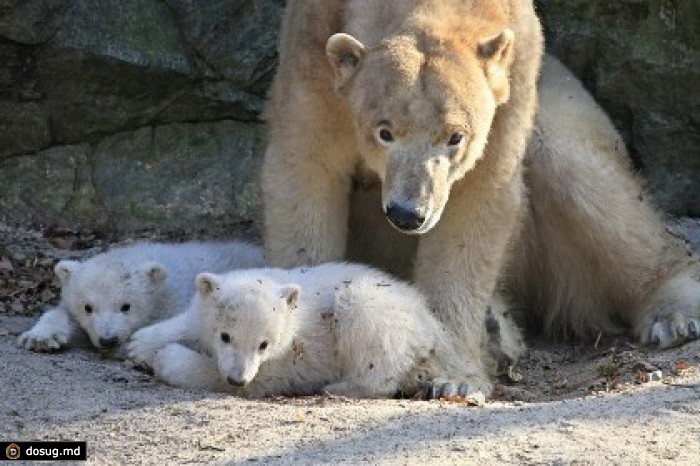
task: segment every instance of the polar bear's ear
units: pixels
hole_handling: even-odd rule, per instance
[[[148,277],[152,284],[157,284],[161,283],[167,278],[167,272],[165,268],[160,263],[146,263],[141,269],[144,274]]]
[[[334,71],[336,80],[336,89],[339,89],[348,82],[355,73],[361,62],[365,54],[365,49],[364,45],[352,36],[344,33],[337,33],[330,37],[326,44],[326,55]]]
[[[219,281],[217,277],[213,274],[207,272],[198,274],[195,280],[195,284],[198,290],[202,295],[207,296],[211,294],[220,287]]]
[[[282,287],[281,292],[281,297],[286,301],[289,306],[293,308],[297,306],[301,292],[301,287],[295,284],[290,284]]]
[[[80,267],[80,263],[76,261],[65,260],[55,264],[54,271],[59,280],[60,283],[63,284],[67,282],[72,274]]]
[[[509,97],[509,92],[508,71],[513,59],[513,52],[515,37],[514,32],[510,29],[506,28],[499,34],[481,41],[478,46],[478,56],[486,62],[485,70],[487,79],[499,105],[505,103]]]

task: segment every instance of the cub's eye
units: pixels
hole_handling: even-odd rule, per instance
[[[448,143],[448,145],[452,146],[456,146],[460,144],[463,140],[464,138],[464,134],[462,133],[454,133],[451,137]]]
[[[388,129],[387,128],[383,128],[379,130],[378,135],[380,140],[385,143],[390,143],[394,142],[394,136],[392,132]]]
[[[268,346],[268,342],[266,341],[264,341],[260,344],[259,349],[260,351],[264,351]]]
[[[121,312],[125,313],[129,312],[131,308],[130,304],[126,303],[122,305],[120,311],[121,309]]]
[[[91,314],[93,311],[93,307],[91,305],[87,304],[84,306],[84,310],[87,314]]]
[[[231,342],[230,335],[227,333],[224,332],[220,334],[221,341],[227,344]]]

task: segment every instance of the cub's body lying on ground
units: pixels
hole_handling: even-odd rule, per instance
[[[197,292],[188,311],[174,318],[143,329],[133,335],[127,354],[136,361],[152,366],[156,375],[167,383],[178,386],[230,391],[243,396],[308,395],[326,392],[353,397],[390,397],[399,392],[409,395],[417,394],[428,380],[438,381],[447,374],[457,374],[470,381],[478,372],[479,366],[456,356],[451,338],[430,312],[422,295],[411,287],[379,271],[360,265],[331,263],[308,269],[253,269],[220,275],[205,273],[197,277]],[[208,356],[176,343],[193,340]],[[455,394],[466,395],[467,386],[455,387]]]
[[[240,242],[215,243],[190,242],[181,244],[143,243],[114,249],[84,261],[61,261],[54,267],[61,284],[61,300],[58,306],[45,312],[34,327],[20,336],[19,345],[37,351],[54,351],[70,345],[86,333],[94,347],[103,350],[113,350],[119,348],[135,330],[159,320],[170,317],[184,310],[194,292],[193,282],[196,275],[204,270],[226,271],[238,268],[258,267],[264,264],[261,248]]]

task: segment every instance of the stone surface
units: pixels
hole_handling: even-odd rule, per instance
[[[0,207],[15,217],[20,216],[39,222],[48,222],[61,226],[81,226],[122,231],[151,227],[184,228],[255,220],[259,203],[257,176],[264,143],[263,127],[234,121],[223,121],[218,123],[175,124],[143,128],[106,137],[95,145],[88,144],[61,146],[36,153],[0,160]]]
[[[550,50],[572,68],[611,115],[616,125],[623,133],[635,162],[649,180],[649,186],[661,207],[670,212],[683,215],[700,215],[700,84],[700,3],[696,0],[538,0],[537,4],[544,23]]]
[[[40,223],[69,223],[120,230],[147,227],[213,226],[225,222],[254,219],[259,209],[256,182],[263,146],[262,108],[276,62],[276,41],[285,0],[0,0],[0,133],[0,216]],[[627,0],[621,3],[604,0],[538,0],[537,5],[542,14],[552,50],[573,68],[612,116],[628,142],[635,161],[649,179],[652,190],[663,208],[675,213],[700,214],[700,90],[700,4],[693,0]]]
[[[168,228],[252,220],[257,212],[257,171],[264,145],[261,119],[264,97],[276,63],[276,41],[284,0],[229,0],[223,1],[157,0],[0,0],[0,123],[0,206],[7,217],[41,223],[77,224],[98,228],[131,229],[155,226]]]
[[[143,128],[133,133],[123,133],[107,138],[96,146],[93,173],[96,190],[111,218],[119,229],[144,226],[184,227],[203,224],[214,221],[227,223],[249,220],[256,216],[257,194],[257,172],[264,143],[262,126],[255,130],[241,122],[225,121],[213,124],[176,124],[155,128]],[[130,154],[143,154],[137,158]]]

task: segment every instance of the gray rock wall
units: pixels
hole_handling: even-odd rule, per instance
[[[27,221],[114,229],[202,227],[254,219],[258,211],[257,175],[264,146],[264,130],[261,119],[264,97],[276,64],[276,42],[284,0],[0,0],[0,215]],[[675,213],[700,215],[700,3],[695,0],[630,0],[615,2],[604,0],[537,0],[552,50],[574,69],[614,118],[661,206]]]
[[[264,130],[260,117],[265,96],[276,62],[276,39],[284,0],[0,0],[0,64],[0,118],[0,207],[9,217],[40,222],[118,229],[158,226],[169,228],[203,226],[253,219],[258,206],[257,174],[264,145]]]

